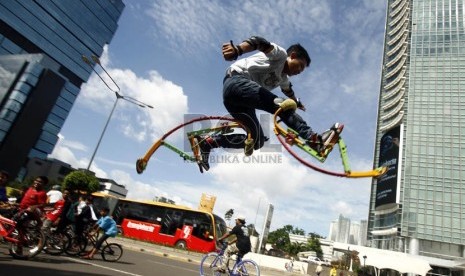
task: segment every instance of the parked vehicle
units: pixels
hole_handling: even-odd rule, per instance
[[[305,260],[302,261],[314,264],[320,264],[326,266],[331,266],[331,262],[327,260],[321,260],[321,259],[317,257],[312,257],[310,256]]]

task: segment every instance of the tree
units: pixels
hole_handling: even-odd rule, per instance
[[[319,236],[321,235],[313,234],[314,233],[310,234],[310,237],[307,242],[308,251],[312,251],[316,252],[317,257],[321,259],[323,258],[323,252],[321,248],[321,244],[319,239],[323,237]]]
[[[70,173],[64,178],[63,185],[63,189],[66,189],[72,192],[76,192],[78,193],[82,192],[91,193],[98,191],[100,188],[100,184],[97,178],[93,175],[85,171],[79,170]]]
[[[305,236],[305,231],[297,227],[290,225],[285,225],[285,226],[269,233],[267,242],[273,244],[276,248],[286,252],[287,254],[295,256],[298,253],[304,251],[314,251],[320,259],[323,257],[323,253],[319,239],[323,237],[315,233],[309,233],[310,237],[307,241],[307,243],[291,243],[289,238],[289,234],[301,235]]]
[[[267,242],[273,244],[275,244],[277,248],[282,250],[287,251],[288,247],[290,243],[289,234],[292,234],[305,235],[305,231],[291,225],[285,225],[285,226],[269,233]]]

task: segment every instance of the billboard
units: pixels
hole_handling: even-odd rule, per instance
[[[390,206],[390,205],[398,203],[399,186],[400,176],[399,174],[401,146],[402,136],[402,125],[399,125],[392,129],[391,129],[384,134],[381,139],[379,153],[379,162],[378,166],[382,166],[387,167],[387,173],[377,180],[375,208],[386,205]]]

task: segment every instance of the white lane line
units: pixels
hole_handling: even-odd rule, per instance
[[[151,260],[147,260],[150,262],[161,265],[173,268],[180,269],[191,272],[197,272],[198,274],[199,270],[194,270],[173,265],[169,265],[165,263],[155,261]]]
[[[63,256],[61,257],[72,261],[91,265],[97,267],[113,271],[128,275],[137,276],[144,276],[142,275],[133,273],[121,270],[120,270],[105,266],[96,264],[91,262],[86,261],[77,259],[76,258],[66,257]]]

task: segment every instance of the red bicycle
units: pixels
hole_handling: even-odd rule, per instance
[[[42,251],[45,239],[43,234],[37,221],[28,217],[27,212],[22,211],[17,216],[18,220],[13,220],[0,215],[0,236],[6,241],[10,243],[9,253],[15,258],[25,260],[34,257]]]

